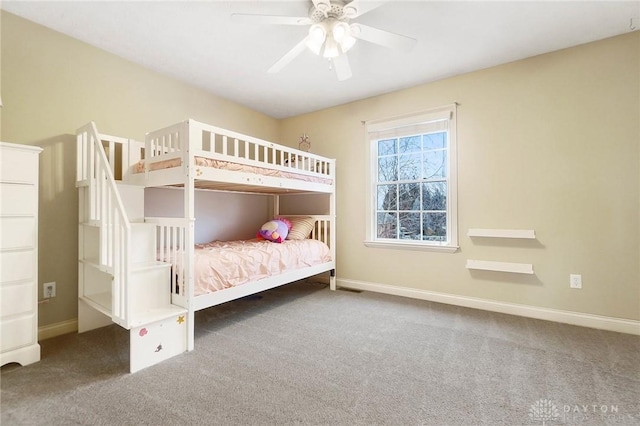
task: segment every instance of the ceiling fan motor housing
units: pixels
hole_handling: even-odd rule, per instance
[[[309,11],[309,18],[315,23],[319,23],[328,18],[332,18],[347,22],[354,13],[355,15],[355,8],[346,6],[342,1],[334,0],[329,4],[321,2],[311,7]]]

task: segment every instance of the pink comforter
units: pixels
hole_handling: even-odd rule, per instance
[[[196,245],[194,262],[195,268],[195,286],[194,291],[196,295],[208,293],[226,288],[240,285],[289,271],[328,262],[332,259],[327,245],[319,241],[311,239],[304,240],[287,240],[280,244],[262,240],[231,241],[233,242],[218,241]]]

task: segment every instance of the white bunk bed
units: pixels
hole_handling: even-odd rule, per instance
[[[93,122],[79,129],[77,134],[78,170],[77,185],[80,191],[79,268],[79,332],[86,331],[113,321],[130,330],[130,371],[135,371],[194,348],[194,315],[196,311],[299,280],[328,272],[330,276],[330,288],[335,290],[335,160],[323,157],[191,120],[185,121],[147,134],[144,143],[99,133]],[[310,265],[288,270],[253,281],[211,292],[195,291],[195,189],[219,190],[272,195],[273,216],[280,216],[280,196],[295,194],[326,194],[328,198],[327,210],[310,216],[314,224],[308,238],[326,245],[329,255]],[[183,187],[184,213],[181,217],[144,217],[144,187]]]

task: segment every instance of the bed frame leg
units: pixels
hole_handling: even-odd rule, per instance
[[[335,269],[332,269],[330,272],[330,288],[331,290],[335,290],[337,289],[336,282],[336,276]]]

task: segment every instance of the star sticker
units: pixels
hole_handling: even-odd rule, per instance
[[[185,321],[185,317],[182,315],[177,318],[177,323],[180,324],[184,323]]]

